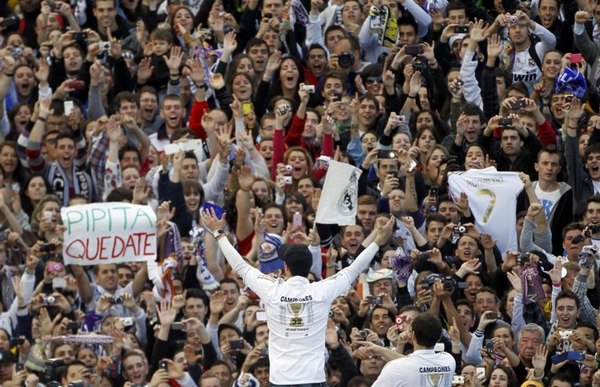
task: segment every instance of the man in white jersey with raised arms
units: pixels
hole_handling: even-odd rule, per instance
[[[369,264],[381,245],[389,240],[393,232],[394,218],[380,219],[376,222],[375,239],[355,260],[352,264],[335,275],[322,281],[311,283],[307,279],[312,263],[312,255],[306,246],[298,244],[284,244],[279,250],[279,256],[285,263],[284,273],[287,279],[270,277],[248,264],[229,242],[224,233],[225,217],[218,219],[213,210],[203,213],[204,222],[209,231],[218,241],[219,247],[234,270],[264,303],[270,332],[269,339],[270,383],[274,387],[300,385],[310,387],[326,387],[325,360],[325,333],[331,304],[334,299],[349,289],[352,283]]]

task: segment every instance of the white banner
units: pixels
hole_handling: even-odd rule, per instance
[[[61,209],[61,217],[65,227],[63,255],[65,264],[88,265],[155,260],[157,251],[156,232],[156,215],[149,206],[143,206],[116,202],[114,203],[98,203],[66,207]]]
[[[316,215],[316,222],[323,224],[354,225],[356,215],[358,196],[358,180],[362,172],[360,169],[345,163],[338,162],[331,160],[328,169],[324,183]]]

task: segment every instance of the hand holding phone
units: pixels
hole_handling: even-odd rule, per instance
[[[581,53],[573,53],[571,54],[570,55],[570,63],[573,64],[580,64],[582,61],[583,60],[582,55]]]
[[[422,46],[419,44],[415,44],[417,45],[408,45],[404,46],[404,52],[408,55],[414,56],[421,55],[422,55],[424,51]]]
[[[238,339],[240,340],[229,340],[228,342],[230,346],[230,349],[235,350],[240,350],[244,348],[245,344],[243,339]]]

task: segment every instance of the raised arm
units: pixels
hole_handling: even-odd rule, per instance
[[[78,286],[79,294],[84,304],[88,304],[92,301],[93,297],[93,292],[89,278],[85,272],[82,266],[74,265],[70,265],[71,269],[77,281]]]

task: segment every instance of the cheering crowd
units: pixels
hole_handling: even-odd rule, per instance
[[[7,0],[0,5],[0,386],[165,387],[368,386],[563,387],[600,385],[600,4],[593,0],[329,0]],[[63,246],[65,227],[61,209],[85,204],[98,209],[111,203],[147,206],[156,214],[156,258],[146,261],[108,263],[88,245],[89,266],[70,264]],[[354,178],[341,182],[340,167],[350,165]],[[331,221],[342,213],[350,222]]]

